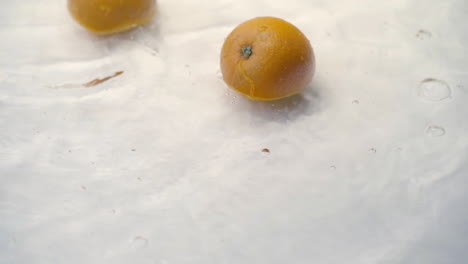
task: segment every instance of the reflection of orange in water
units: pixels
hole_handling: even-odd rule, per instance
[[[128,30],[136,26],[141,25],[149,21],[155,12],[156,5],[154,0],[68,0],[68,7],[71,14],[75,20],[90,31],[100,34],[110,34]]]
[[[224,80],[230,87],[251,99],[258,100],[273,100],[283,98],[300,92],[312,79],[315,69],[315,60],[313,50],[308,40],[301,31],[291,24],[281,19],[272,17],[258,17],[241,24],[232,31],[225,41],[221,53],[221,68]]]

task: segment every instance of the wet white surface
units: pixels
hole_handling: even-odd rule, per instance
[[[159,1],[159,13],[154,23],[125,34],[109,37],[95,37],[70,20],[63,0],[3,0],[0,13],[0,263],[135,263],[168,264],[191,263],[337,263],[461,264],[468,258],[468,162],[468,32],[466,24],[468,2],[463,0],[439,1],[406,0],[388,1],[311,1],[307,0],[235,1]],[[317,58],[316,79],[302,94],[282,101],[266,103],[251,102],[229,90],[222,81],[218,63],[222,41],[236,25],[250,18],[264,15],[278,16],[295,24],[310,38]],[[82,84],[120,72],[124,73],[100,85],[86,88]]]

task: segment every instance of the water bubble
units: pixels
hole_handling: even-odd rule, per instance
[[[431,125],[426,128],[426,134],[431,137],[440,137],[444,135],[445,135],[445,129],[443,127],[435,125]]]
[[[452,91],[451,90],[450,86],[444,81],[431,78],[427,78],[421,82],[418,88],[418,96],[424,99],[425,100],[433,102],[438,102],[446,100],[451,98]]]
[[[335,170],[336,170],[336,166],[335,165],[331,165],[330,168],[330,169]]]
[[[370,153],[375,154],[377,151],[375,148],[372,148],[367,151]]]
[[[354,100],[353,99],[352,104],[358,104],[361,102],[358,100]]]
[[[216,75],[218,79],[223,79],[223,77],[222,73],[220,69],[219,68],[216,72]]]

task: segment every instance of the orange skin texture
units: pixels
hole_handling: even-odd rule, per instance
[[[84,27],[93,32],[99,34],[109,34],[116,33],[128,30],[138,25],[144,24],[150,20],[154,14],[156,9],[156,5],[155,0],[68,0],[68,8],[73,18]]]
[[[315,60],[314,53],[309,41],[302,32],[293,25],[281,19],[272,17],[257,17],[241,24],[234,29],[226,39],[222,48],[220,61],[223,78],[228,86],[249,98],[255,100],[277,100],[298,93],[310,83],[315,71]],[[246,57],[242,49],[246,47],[250,47],[252,52],[250,56]]]

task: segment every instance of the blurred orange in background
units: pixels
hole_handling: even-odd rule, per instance
[[[71,14],[76,21],[89,30],[98,34],[112,34],[128,30],[140,25],[144,24],[150,20],[155,13],[156,7],[156,0],[68,0],[68,7]]]

